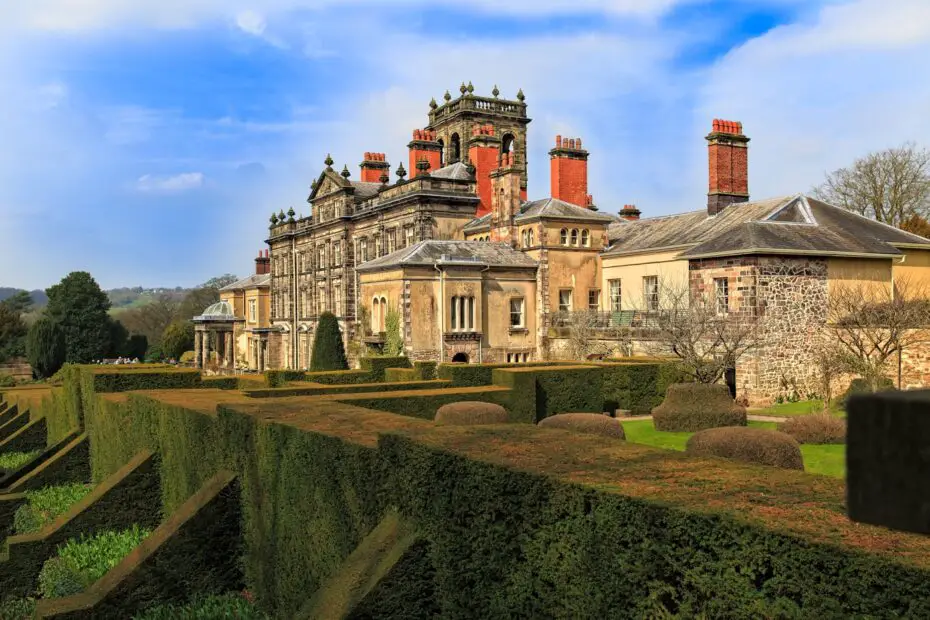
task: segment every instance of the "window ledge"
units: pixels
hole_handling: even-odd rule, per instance
[[[508,331],[512,334],[523,333],[528,333],[528,328],[524,327],[510,327]]]

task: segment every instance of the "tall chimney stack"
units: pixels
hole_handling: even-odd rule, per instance
[[[260,250],[258,256],[255,260],[255,275],[261,275],[270,273],[270,260],[267,250]]]
[[[589,153],[582,148],[582,142],[580,138],[569,139],[556,135],[555,148],[549,151],[550,159],[550,171],[551,197],[583,207],[589,207],[594,201],[590,199],[587,189],[588,184],[587,163]]]
[[[365,152],[363,160],[360,165],[361,171],[361,181],[372,183],[380,183],[382,174],[390,174],[390,164],[386,161],[386,157],[384,153]]]
[[[709,187],[707,207],[708,215],[716,215],[732,204],[749,201],[748,180],[748,144],[750,140],[743,132],[742,123],[733,121],[714,119],[711,133],[707,135],[709,162]]]
[[[491,203],[490,240],[496,242],[505,242],[516,248],[517,237],[514,219],[520,210],[521,202],[521,170],[513,152],[501,154],[499,167],[489,174],[491,186],[490,203]]]
[[[491,200],[492,192],[490,173],[498,168],[501,148],[501,140],[496,134],[495,128],[490,124],[474,125],[467,146],[468,161],[475,169],[477,192],[480,202],[475,217],[480,217],[491,212],[492,206]]]
[[[640,219],[641,211],[635,207],[637,206],[630,204],[626,204],[619,212],[619,216],[623,219],[629,221],[635,221]]]
[[[424,129],[415,129],[412,133],[412,141],[408,144],[409,154],[409,172],[411,179],[421,175],[425,172],[433,172],[440,168],[442,145],[437,140],[436,131]],[[428,164],[425,170],[417,163],[425,160]]]

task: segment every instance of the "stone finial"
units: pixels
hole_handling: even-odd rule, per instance
[[[269,220],[272,227],[278,224],[278,219],[277,214],[273,213],[272,213],[270,218]]]
[[[340,174],[344,179],[348,179],[349,178],[351,173],[350,172],[347,166],[348,165],[344,165],[344,169],[343,170]]]
[[[461,94],[464,95],[467,91],[467,87],[464,82],[462,82],[459,88]]]
[[[467,90],[468,94],[472,94],[474,91],[474,86],[473,86],[471,81],[469,81],[467,86]]]
[[[525,100],[525,96],[522,90],[522,88],[518,89],[517,98],[521,103]]]
[[[430,162],[426,159],[421,159],[416,162],[416,167],[420,175],[424,175],[428,173],[430,166]]]
[[[492,92],[493,97],[497,98],[499,96],[500,92],[497,85],[495,84],[493,89]]]
[[[443,97],[446,102],[450,101],[452,97],[448,89],[447,89],[444,94]]]
[[[402,163],[400,163],[396,171],[396,175],[398,176],[398,182],[402,182],[407,173]]]
[[[316,190],[316,189],[318,186],[318,182],[317,180],[313,180],[310,187],[311,189],[311,193]]]
[[[332,166],[334,162],[334,160],[332,159],[330,154],[329,153],[323,163],[327,166],[327,170],[332,170]]]
[[[293,220],[296,213],[292,206],[287,213],[287,216],[288,214],[290,220]]]
[[[389,180],[389,176],[386,172],[382,172],[379,179],[382,185],[387,185],[387,184]]]
[[[431,100],[429,106],[431,109],[435,109],[438,107],[438,103],[436,102],[435,98],[431,98]]]
[[[278,215],[278,219],[280,222],[284,222],[286,219],[285,213],[284,213],[283,209],[281,209]]]

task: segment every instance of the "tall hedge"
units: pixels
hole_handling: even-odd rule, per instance
[[[38,378],[48,378],[55,374],[64,365],[66,358],[66,349],[64,332],[55,321],[43,317],[36,321],[28,331],[26,348],[28,360]]]
[[[310,369],[312,371],[345,370],[349,368],[342,337],[336,316],[329,312],[324,312],[319,318],[314,338]]]

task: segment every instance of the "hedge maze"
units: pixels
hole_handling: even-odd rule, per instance
[[[583,618],[646,617],[769,618],[930,617],[930,538],[850,521],[846,513],[844,481],[799,471],[662,450],[624,441],[621,422],[582,415],[536,424],[555,415],[653,410],[681,376],[672,364],[658,360],[547,365],[412,365],[403,358],[371,358],[359,370],[311,373],[270,371],[263,376],[203,378],[196,372],[150,367],[129,370],[95,367],[66,367],[62,385],[42,390],[7,389],[0,400],[0,430],[17,421],[3,442],[28,429],[44,429],[29,463],[3,477],[0,487],[0,617],[95,618],[173,617],[184,604],[199,609],[251,609],[255,618]],[[37,577],[67,542],[143,527],[147,535],[127,555],[95,550],[112,567],[82,590],[59,598],[37,598]],[[71,483],[92,483],[93,488],[36,532],[17,534],[13,525],[33,490]],[[465,417],[505,410],[506,423],[437,425],[433,418],[441,406],[470,401]],[[859,441],[851,425],[850,444]]]

